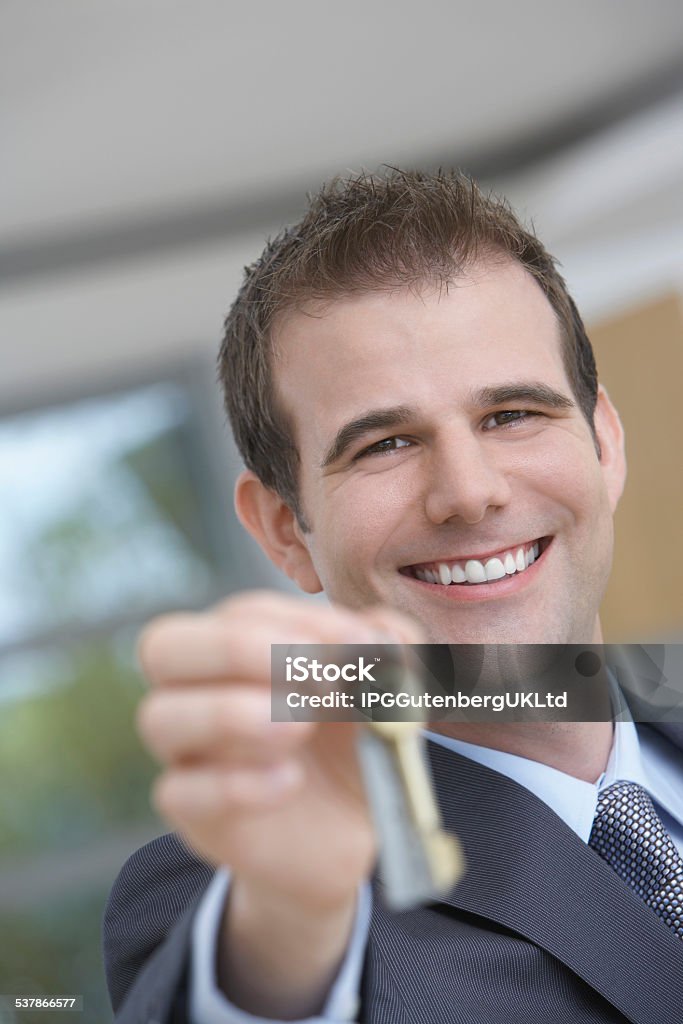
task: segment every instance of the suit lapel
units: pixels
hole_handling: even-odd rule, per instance
[[[679,722],[658,722],[654,721],[648,723],[651,728],[659,732],[672,742],[678,749],[683,749],[683,723]]]
[[[648,1024],[665,1019],[678,1019],[683,1003],[683,944],[594,851],[585,845],[548,806],[512,780],[432,743],[428,746],[445,827],[458,835],[464,846],[469,868],[464,878],[443,903],[488,919],[527,938],[562,962],[636,1024]]]

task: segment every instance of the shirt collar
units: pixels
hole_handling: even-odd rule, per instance
[[[643,761],[638,733],[632,720],[615,722],[612,746],[605,771],[595,783],[585,782],[540,762],[427,731],[425,736],[440,745],[506,776],[526,788],[550,807],[584,842],[588,842],[597,806],[598,795],[601,790],[619,780],[631,781],[644,787],[656,803],[663,807],[680,820],[681,807],[673,807],[665,783],[655,771],[648,773]]]
[[[597,804],[598,785],[585,782],[549,766],[517,755],[488,748],[428,731],[426,735],[429,739],[465,757],[502,774],[523,786],[544,802],[581,838],[587,843],[590,834]]]

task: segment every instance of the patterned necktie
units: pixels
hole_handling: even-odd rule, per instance
[[[596,814],[589,841],[590,846],[614,869],[679,937],[683,940],[683,861],[656,812],[649,795],[642,787],[634,783],[621,781],[609,786],[599,796]]]

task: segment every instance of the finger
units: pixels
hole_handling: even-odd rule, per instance
[[[311,732],[314,723],[271,722],[271,701],[268,695],[253,686],[236,685],[227,687],[194,687],[186,689],[165,689],[153,691],[142,701],[137,714],[138,731],[149,750],[159,760],[166,763],[182,760],[219,760],[257,764],[271,762],[301,744]]]
[[[288,759],[266,769],[256,770],[245,770],[206,768],[173,769],[162,774],[155,782],[152,794],[153,803],[161,815],[173,825],[183,830],[190,830],[219,822],[224,824],[229,815],[247,810],[258,812],[281,804],[297,791],[303,780],[303,770],[295,760]]]
[[[153,685],[175,685],[198,681],[225,680],[230,677],[267,684],[270,680],[270,644],[341,643],[349,642],[364,643],[377,642],[377,638],[357,613],[345,609],[310,605],[300,599],[249,595],[224,602],[214,610],[200,614],[178,613],[164,616],[152,621],[143,631],[138,642],[138,657],[144,673]]]

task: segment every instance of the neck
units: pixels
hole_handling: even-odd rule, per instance
[[[547,765],[583,781],[594,783],[606,769],[613,741],[613,721],[579,722],[509,723],[504,724],[439,722],[430,726],[433,731],[470,743],[513,754]],[[596,617],[592,630],[592,644],[603,644],[601,621]]]
[[[612,744],[612,721],[603,722],[533,723],[512,723],[493,726],[487,723],[436,723],[430,727],[434,731],[460,740],[527,758],[547,765],[583,781],[594,783],[606,768]]]

